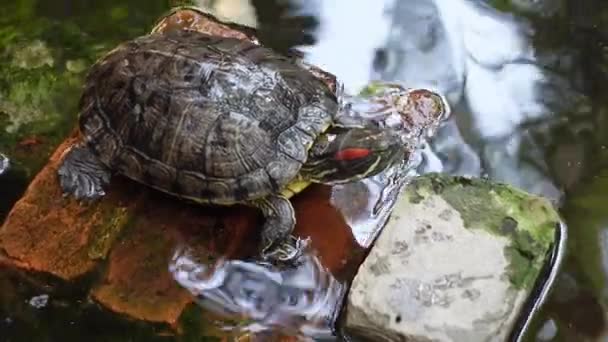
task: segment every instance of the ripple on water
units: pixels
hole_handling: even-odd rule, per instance
[[[279,269],[267,264],[249,261],[220,259],[213,263],[199,262],[193,252],[187,248],[178,248],[168,268],[177,282],[195,296],[198,304],[204,308],[225,318],[220,328],[235,333],[260,333],[272,331],[278,331],[294,336],[303,336],[313,338],[324,338],[333,336],[333,323],[338,313],[338,309],[345,293],[345,286],[336,280],[321,264],[316,256],[311,253],[303,255],[300,265],[294,268]],[[229,321],[238,321],[234,325]]]
[[[10,159],[1,153],[0,154],[0,175],[4,174],[5,173],[9,170],[10,166]]]

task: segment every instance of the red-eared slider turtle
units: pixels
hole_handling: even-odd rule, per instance
[[[294,210],[288,198],[312,182],[337,183],[353,181],[374,175],[404,158],[406,149],[399,132],[355,123],[351,120],[341,120],[337,97],[326,85],[298,63],[267,48],[247,41],[212,36],[198,32],[177,30],[162,34],[152,33],[121,44],[93,65],[87,76],[80,104],[79,125],[84,141],[70,149],[57,172],[63,191],[81,199],[95,199],[101,197],[112,173],[117,173],[166,193],[207,205],[247,204],[261,209],[265,218],[262,234],[261,254],[270,261],[287,261],[299,254],[301,246],[291,235],[295,223]]]

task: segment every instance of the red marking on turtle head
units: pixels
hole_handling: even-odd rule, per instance
[[[363,148],[346,148],[335,153],[334,158],[339,161],[346,161],[359,159],[367,156],[372,153],[369,149]]]

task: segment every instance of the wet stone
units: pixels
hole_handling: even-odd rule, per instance
[[[155,214],[141,215],[134,214],[130,221],[128,230],[110,253],[108,268],[103,281],[95,286],[91,292],[92,298],[111,310],[125,314],[138,319],[154,322],[165,323],[175,327],[182,312],[193,299],[189,294],[176,284],[167,268],[175,249],[182,244],[186,243],[204,250],[211,254],[239,255],[234,250],[248,250],[242,244],[250,238],[249,232],[254,233],[251,222],[256,222],[255,213],[247,211],[229,218],[224,215],[212,215],[206,210],[185,205],[165,203],[162,207],[154,203],[164,196],[150,195],[149,199],[138,208],[139,213],[147,212]]]
[[[560,221],[556,212],[547,200],[519,191],[508,186],[484,181],[429,174],[413,180],[406,188],[396,203],[390,218],[355,277],[347,299],[344,330],[348,335],[361,337],[368,340],[447,341],[505,341],[518,321],[544,264],[547,253],[553,246],[555,233]]]
[[[33,180],[21,199],[14,206],[0,229],[0,248],[5,253],[2,262],[30,270],[45,272],[66,280],[74,279],[94,269],[96,261],[89,257],[89,246],[96,244],[92,239],[96,232],[107,229],[119,230],[123,227],[107,225],[109,217],[113,216],[116,210],[127,207],[135,201],[133,194],[126,192],[119,196],[112,190],[104,201],[94,205],[80,204],[68,198],[64,198],[58,185],[56,171],[64,150],[77,139],[69,137],[52,155],[47,165]],[[121,187],[120,180],[114,187]]]

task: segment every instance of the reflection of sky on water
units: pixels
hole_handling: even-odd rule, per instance
[[[306,13],[319,13],[320,27],[316,35],[318,43],[311,47],[302,47],[301,50],[305,51],[307,61],[333,73],[344,83],[345,89],[349,92],[357,91],[369,81],[369,70],[374,58],[372,51],[385,39],[389,23],[387,19],[383,17],[383,0],[374,1],[364,0],[344,0],[320,1],[308,3],[308,0],[298,0]]]
[[[453,120],[446,124],[424,155],[428,161],[420,171],[437,171],[476,176],[485,176],[512,184],[554,199],[562,197],[560,190],[547,175],[542,157],[528,163],[538,152],[520,126],[532,121],[552,119],[555,110],[562,110],[565,105],[562,97],[569,95],[556,93],[560,79],[544,70],[531,43],[533,31],[529,23],[508,13],[500,12],[480,1],[456,0],[416,0],[384,1],[384,7],[365,1],[338,0],[322,3],[321,16],[333,19],[322,22],[317,46],[306,48],[310,61],[334,72],[345,84],[348,91],[356,91],[372,79],[397,81],[412,87],[427,87],[438,90],[447,96],[454,109]],[[517,4],[524,10],[551,13],[557,6],[553,0],[537,4],[521,1]],[[561,109],[551,106],[560,100]],[[348,11],[349,16],[339,15]]]

